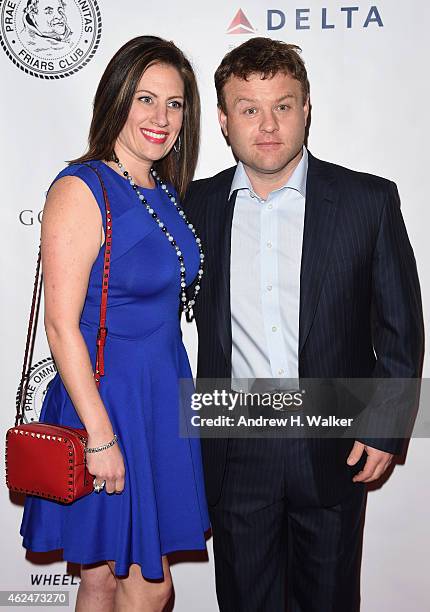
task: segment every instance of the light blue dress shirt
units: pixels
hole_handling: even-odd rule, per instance
[[[286,387],[291,388],[290,380],[298,378],[299,319],[300,297],[300,276],[308,163],[308,152],[304,146],[302,158],[289,180],[284,186],[270,193],[265,201],[255,194],[242,162],[238,163],[229,194],[237,192],[232,228],[231,251],[231,287],[230,291],[232,326],[232,378],[242,382],[233,385],[246,391],[245,379],[289,379]],[[281,380],[276,386],[283,389]]]

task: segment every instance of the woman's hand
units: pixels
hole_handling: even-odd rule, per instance
[[[86,453],[87,466],[89,473],[95,477],[98,484],[106,480],[105,491],[108,493],[120,493],[124,490],[125,472],[124,461],[117,442],[113,446],[105,450],[93,453]],[[92,448],[104,444],[113,438],[113,433],[110,438],[105,436],[101,440],[99,436],[89,435],[87,447]]]

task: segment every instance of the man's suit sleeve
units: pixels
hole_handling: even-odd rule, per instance
[[[372,293],[373,297],[372,312],[373,344],[377,360],[373,374],[374,379],[387,379],[378,383],[375,394],[366,410],[365,429],[362,437],[357,439],[372,447],[392,453],[401,453],[404,442],[406,423],[413,418],[416,407],[413,401],[419,391],[417,380],[421,374],[424,341],[422,308],[420,289],[415,259],[400,209],[400,201],[396,185],[389,182],[385,205],[382,211],[379,229],[373,257],[372,274]]]
[[[201,195],[204,193],[205,181],[201,180],[197,180],[190,183],[185,194],[182,204],[185,212],[190,221],[196,224],[197,220],[201,225],[201,216],[203,200]],[[202,230],[198,226],[197,230]]]

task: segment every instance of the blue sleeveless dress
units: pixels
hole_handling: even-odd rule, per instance
[[[127,180],[101,161],[91,161],[101,174],[107,190],[112,214],[112,244],[107,316],[108,334],[105,349],[105,373],[99,390],[118,440],[125,464],[126,478],[124,491],[120,494],[93,493],[68,505],[31,496],[26,498],[21,530],[24,547],[36,552],[63,549],[63,558],[71,562],[87,564],[114,559],[118,576],[127,575],[130,563],[138,563],[145,578],[158,579],[163,577],[161,556],[173,551],[206,549],[204,532],[210,527],[205,498],[199,440],[180,436],[179,427],[180,396],[179,379],[191,379],[192,375],[182,340],[178,314],[180,285],[179,266],[175,251],[130,187]],[[158,188],[141,190],[174,237],[184,256],[187,285],[195,278],[199,265],[199,254],[193,235],[163,191]],[[80,327],[94,367],[99,316],[104,245],[92,267]],[[49,386],[42,408],[40,421],[83,427],[58,373]],[[105,212],[101,187],[96,174],[82,163],[67,167],[56,177],[77,176],[87,184],[97,201],[106,227]]]

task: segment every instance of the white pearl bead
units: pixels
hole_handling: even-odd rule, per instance
[[[198,236],[193,224],[188,222],[185,212],[178,209],[181,207],[176,204],[176,197],[171,194],[168,189],[166,184],[162,182],[155,169],[151,167],[151,173],[158,184],[166,194],[181,216],[193,234],[197,245],[202,252],[201,244],[201,240]],[[181,261],[180,264],[181,280],[180,284],[181,290],[182,311],[187,312],[191,312],[191,307],[195,304],[195,300],[190,300],[187,305],[187,299],[185,291],[186,286],[185,277],[186,268]],[[154,215],[154,209],[149,204],[143,194],[136,188],[136,193],[139,199],[145,206],[148,213]],[[167,230],[165,233],[170,243],[174,243],[174,238]],[[164,228],[165,224],[157,216],[155,219],[160,228]],[[182,252],[177,245],[173,245],[178,257],[182,257]],[[132,187],[137,185],[129,174],[127,178]],[[198,279],[199,283],[204,270],[200,267],[198,271]],[[200,285],[196,284],[194,291],[194,296],[196,296],[200,289]],[[201,266],[203,266],[204,253],[200,253]],[[118,160],[117,165],[121,169],[125,168]]]

